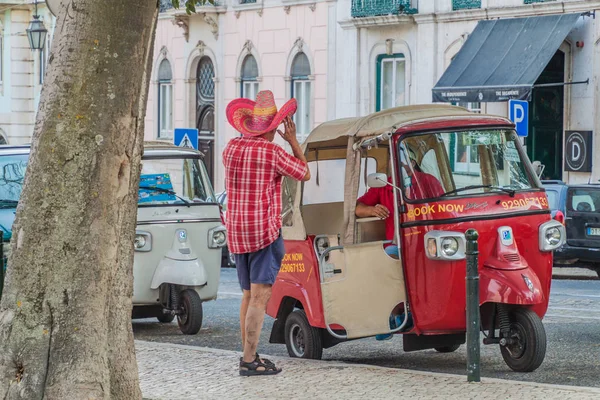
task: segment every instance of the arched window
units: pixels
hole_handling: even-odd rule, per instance
[[[257,80],[258,78],[258,66],[254,56],[248,54],[244,59],[242,64],[241,79],[241,93],[242,97],[250,99],[254,101],[258,92],[259,84]]]
[[[158,125],[159,126],[158,133],[158,138],[168,138],[172,137],[173,129],[173,86],[171,65],[167,59],[163,59],[159,65],[158,76],[159,87],[158,96],[158,108],[159,112]]]
[[[291,90],[292,96],[297,100],[298,106],[297,112],[293,115],[297,128],[297,137],[300,142],[304,141],[310,132],[311,126],[310,103],[311,105],[311,82],[309,78],[311,74],[309,61],[305,53],[301,52],[294,57],[291,69]]]

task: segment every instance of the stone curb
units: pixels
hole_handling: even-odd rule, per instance
[[[394,371],[397,373],[408,373],[416,375],[435,377],[444,377],[454,379],[459,378],[463,378],[466,384],[466,374],[462,375],[424,371],[393,368],[362,364],[356,364],[332,361],[294,359],[295,362],[300,362],[311,365],[315,367],[340,367],[358,369],[365,369],[387,371]],[[512,380],[496,378],[491,378],[481,377],[481,383],[498,383],[510,385],[516,385],[559,390],[566,390],[579,393],[597,394],[600,399],[600,388],[587,387],[564,385],[556,385],[552,384]],[[135,343],[139,343],[145,346],[160,349],[176,348],[194,352],[209,353],[219,356],[233,356],[238,357],[241,353],[233,351],[186,345],[167,343],[136,340]],[[271,356],[264,354],[260,355],[274,360],[281,359],[285,359],[285,357]]]

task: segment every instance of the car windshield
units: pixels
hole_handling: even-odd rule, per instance
[[[24,154],[22,155],[9,155],[0,157],[0,208],[16,208],[16,204],[18,203],[21,193],[29,155]]]
[[[584,212],[596,213],[600,212],[600,189],[590,188],[575,188],[568,191],[567,207],[569,211]]]
[[[203,163],[199,158],[143,158],[142,163],[142,170],[140,178],[140,185],[138,202],[139,206],[146,206],[180,204],[191,205],[216,202],[215,196]]]
[[[555,210],[559,208],[558,193],[557,191],[547,189],[546,192],[548,199],[549,208],[552,210]]]
[[[398,150],[401,167],[403,189],[406,197],[414,200],[486,193],[505,193],[512,196],[516,191],[537,188],[535,181],[526,170],[527,159],[522,150],[516,134],[512,129],[489,129],[487,130],[470,130],[427,134],[410,136],[400,142]]]

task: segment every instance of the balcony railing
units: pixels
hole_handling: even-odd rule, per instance
[[[555,1],[557,0],[524,0],[524,4],[528,4],[539,3]]]
[[[352,6],[351,13],[352,17],[365,17],[389,15],[411,14],[415,14],[418,12],[417,7],[417,0],[352,0]]]
[[[164,12],[169,10],[173,8],[172,1],[170,0],[159,0],[159,10],[160,12]],[[185,4],[186,0],[180,0],[180,6],[179,6],[181,10],[185,11]],[[211,6],[211,4],[207,2],[206,4],[202,4],[201,2],[197,2],[195,7],[210,6]],[[222,1],[218,0],[215,0],[213,5],[217,6],[221,5]]]
[[[480,8],[481,8],[481,0],[452,0],[452,6],[453,10],[475,9]]]

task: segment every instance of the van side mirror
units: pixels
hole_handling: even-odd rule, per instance
[[[371,188],[381,188],[386,186],[387,184],[388,179],[386,174],[382,173],[372,173],[367,176],[367,186]]]

